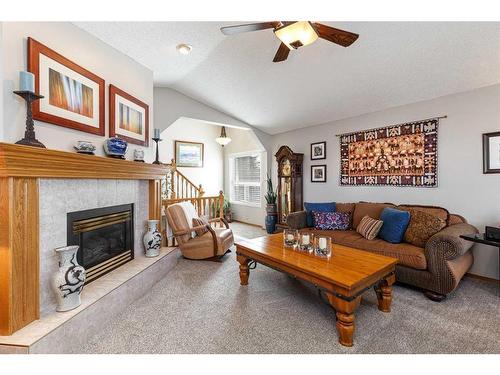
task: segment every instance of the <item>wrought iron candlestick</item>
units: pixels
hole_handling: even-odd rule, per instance
[[[156,158],[153,164],[162,164],[159,160],[159,147],[158,143],[162,141],[162,139],[158,138],[152,138],[153,142],[154,140],[156,144]]]
[[[32,103],[37,100],[45,97],[30,91],[14,91],[14,93],[22,97],[26,102],[26,128],[24,138],[15,143],[18,144],[45,148],[45,146],[39,141],[35,138],[34,123],[32,113]]]

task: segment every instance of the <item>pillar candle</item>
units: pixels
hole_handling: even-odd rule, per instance
[[[305,245],[309,245],[310,241],[310,239],[309,235],[303,235],[302,238],[302,244]]]
[[[22,91],[28,91],[33,92],[35,91],[34,82],[34,74],[30,72],[24,71],[20,71],[19,76],[19,90]]]
[[[319,241],[319,248],[323,250],[326,249],[327,245],[327,241],[326,238],[320,238]]]
[[[160,137],[160,129],[156,128],[154,130],[154,138],[155,138],[159,139]]]

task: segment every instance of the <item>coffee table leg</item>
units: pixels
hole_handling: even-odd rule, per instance
[[[241,285],[248,285],[249,271],[250,273],[249,269],[248,264],[250,260],[247,258],[241,255],[237,255],[237,260],[240,264],[239,268],[240,284]]]
[[[351,301],[347,301],[327,292],[326,294],[329,302],[336,311],[336,315],[337,319],[336,326],[338,331],[339,339],[339,343],[350,348],[353,344],[353,336],[355,328],[354,319],[355,321],[354,313],[355,309],[359,306],[361,299],[361,295]]]
[[[386,278],[381,280],[378,284],[374,286],[378,301],[378,309],[383,312],[391,312],[392,292],[392,285],[395,281],[395,275],[391,275]]]

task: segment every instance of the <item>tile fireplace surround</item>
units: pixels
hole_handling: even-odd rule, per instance
[[[67,213],[82,210],[134,203],[134,251],[135,259],[88,285],[90,291],[96,289],[86,301],[87,305],[98,306],[97,302],[123,293],[132,295],[131,291],[126,292],[128,282],[139,290],[170,268],[176,255],[171,250],[164,248],[158,260],[149,260],[143,256],[142,237],[147,219],[160,219],[161,209],[161,180],[169,170],[169,165],[156,165],[33,147],[0,143],[0,339],[27,333],[33,325],[40,327],[40,322],[59,321],[67,326],[67,319],[75,319],[69,314],[55,312],[56,303],[50,287],[51,276],[58,267],[58,261],[53,248],[67,245]]]

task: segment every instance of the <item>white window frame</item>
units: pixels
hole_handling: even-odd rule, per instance
[[[232,204],[240,205],[244,206],[262,208],[262,152],[260,151],[251,151],[249,152],[234,153],[229,155],[229,172],[230,184],[229,188],[230,202]],[[234,191],[233,187],[235,184],[234,178],[234,174],[235,158],[242,157],[247,156],[253,157],[255,156],[259,158],[260,164],[259,183],[241,183],[238,185],[251,186],[259,186],[260,192],[259,203],[254,203],[246,201],[239,201],[234,199]]]

